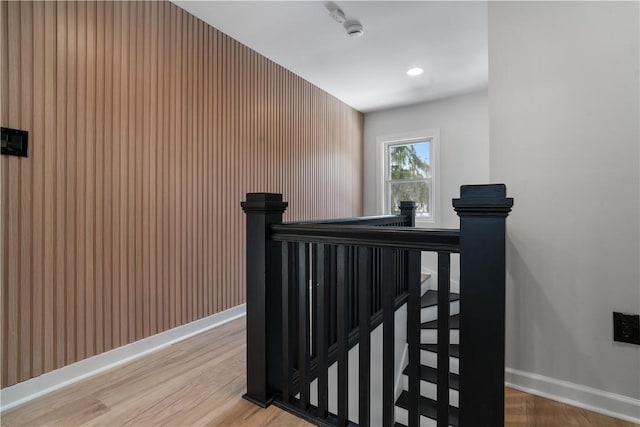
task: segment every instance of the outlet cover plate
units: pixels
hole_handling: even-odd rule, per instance
[[[622,342],[640,345],[640,315],[636,314],[628,314],[615,312],[613,313],[614,333],[614,341]]]
[[[23,157],[28,157],[28,132],[23,130],[1,127],[0,132],[1,149],[0,153],[3,155],[7,155]]]

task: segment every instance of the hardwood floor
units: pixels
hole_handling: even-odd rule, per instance
[[[620,420],[562,403],[512,389],[506,387],[505,400],[505,426],[512,427],[616,427],[639,427],[640,425]]]
[[[80,425],[101,426],[266,426],[308,426],[309,424],[273,406],[262,409],[242,399],[245,388],[245,322],[243,318],[206,332],[131,362],[62,389],[3,413],[1,419],[1,426],[61,426],[68,427]],[[571,427],[631,427],[636,425],[507,388],[506,399],[506,427]]]
[[[88,379],[52,393],[2,414],[1,426],[61,426],[68,427],[80,425],[105,426],[192,426],[307,426],[307,423],[273,406],[264,410],[240,398],[245,391],[245,322],[244,318],[229,323]]]

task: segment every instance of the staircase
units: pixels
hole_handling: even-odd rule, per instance
[[[436,426],[437,372],[437,301],[438,293],[434,290],[427,290],[421,297],[421,318],[420,387],[420,427]],[[458,393],[459,377],[459,294],[450,293],[450,311],[451,315],[450,322],[450,382],[449,399],[450,403],[449,424],[454,427],[458,427],[458,407],[459,397]],[[396,402],[396,427],[406,427],[408,423],[408,367],[404,369],[402,381],[403,389]]]
[[[460,229],[419,229],[415,227],[417,203],[405,200],[399,204],[400,215],[393,215],[283,223],[283,215],[288,205],[278,193],[249,193],[241,205],[246,214],[247,386],[246,399],[263,407],[273,404],[317,425],[343,427],[354,424],[349,419],[357,419],[361,426],[405,427],[411,416],[411,426],[504,426],[505,250],[506,218],[514,205],[503,184],[461,186],[460,197],[451,201],[460,221]],[[461,292],[465,299],[464,316],[460,319],[459,295],[441,293],[438,311],[438,292],[421,290],[421,253],[436,254],[438,262],[438,289],[448,293],[451,285],[451,254],[459,254]],[[407,354],[412,378],[398,370],[396,349],[402,348],[407,339]],[[398,323],[405,315],[396,311],[406,302],[406,322]],[[355,361],[348,351],[356,344],[358,349]],[[464,361],[464,370],[460,372],[458,358]],[[445,329],[442,316],[450,316]],[[311,399],[311,382],[317,398]],[[461,333],[465,341],[459,346]]]

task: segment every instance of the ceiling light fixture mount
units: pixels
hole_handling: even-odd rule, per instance
[[[349,37],[356,38],[361,37],[364,33],[364,29],[361,23],[357,21],[353,20],[352,20],[345,22],[344,26],[346,30]]]
[[[332,8],[330,9],[329,10],[329,14],[337,23],[341,24],[345,23],[346,19],[344,12],[334,4],[332,4]]]
[[[329,12],[330,17],[338,23],[342,25],[346,31],[348,36],[352,38],[356,38],[361,37],[364,33],[364,28],[358,20],[352,19],[347,20],[345,13],[338,7],[338,5],[332,2],[327,2],[325,6]]]
[[[413,77],[418,76],[424,73],[424,69],[419,67],[415,67],[408,70],[407,70],[406,74],[409,76]]]

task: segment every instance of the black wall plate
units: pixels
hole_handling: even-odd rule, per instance
[[[10,155],[24,157],[28,157],[28,132],[23,130],[0,127],[0,137],[1,155]]]
[[[614,341],[636,344],[640,345],[640,315],[628,314],[613,312],[614,328]]]

